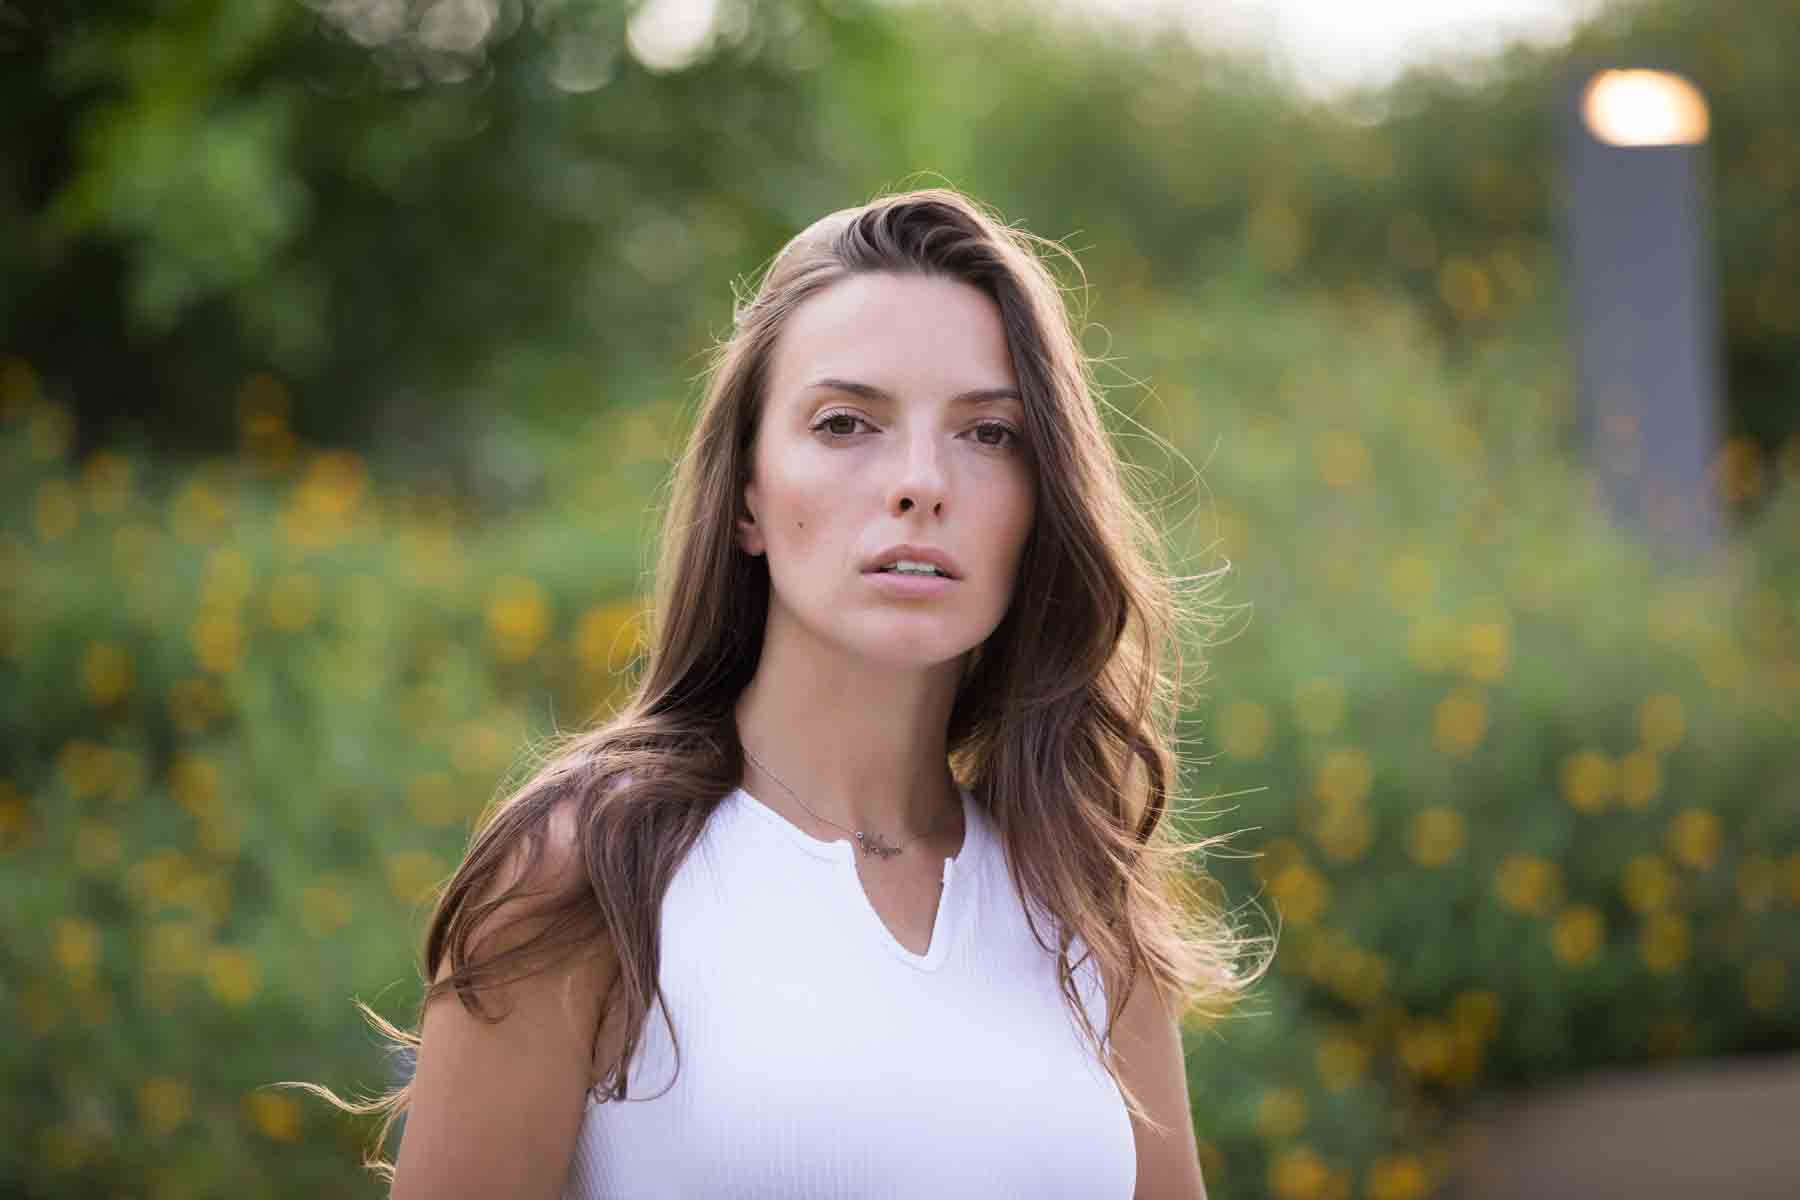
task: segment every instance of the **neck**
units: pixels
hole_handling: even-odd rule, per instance
[[[946,730],[964,662],[962,657],[924,667],[898,666],[851,658],[797,635],[790,623],[776,621],[771,614],[757,671],[735,706],[740,741],[767,769],[745,757],[745,788],[765,803],[787,804],[791,788],[808,811],[850,830],[870,830],[895,841],[953,827],[961,801],[947,763]]]

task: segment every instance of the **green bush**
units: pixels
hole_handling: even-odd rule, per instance
[[[1213,288],[1116,310],[1099,289],[1117,355],[1154,388],[1108,387],[1108,417],[1128,454],[1156,478],[1172,557],[1190,571],[1231,559],[1226,601],[1246,606],[1212,650],[1212,691],[1185,719],[1191,795],[1216,797],[1192,830],[1247,829],[1237,857],[1208,863],[1223,903],[1259,906],[1283,926],[1275,974],[1237,1018],[1188,1032],[1195,1118],[1213,1196],[1416,1196],[1445,1169],[1443,1134],[1470,1097],[1606,1065],[1800,1046],[1800,783],[1793,754],[1800,679],[1795,442],[1762,486],[1749,530],[1703,561],[1668,566],[1591,514],[1585,477],[1561,452],[1569,407],[1550,339],[1511,343],[1452,369],[1406,303],[1368,296],[1355,306],[1294,298],[1224,264]],[[532,737],[582,722],[623,694],[641,624],[652,501],[682,429],[680,398],[594,415],[578,436],[525,449],[545,470],[547,503],[498,516],[386,483],[383,461],[301,443],[282,423],[277,383],[249,380],[238,454],[178,465],[123,447],[76,455],[72,417],[21,359],[0,366],[0,690],[7,766],[0,780],[0,988],[18,1034],[4,1041],[0,1191],[32,1197],[377,1194],[355,1163],[370,1130],[270,1082],[305,1078],[366,1095],[391,1071],[352,1007],[353,996],[409,1023],[419,994],[415,956],[430,896]]]

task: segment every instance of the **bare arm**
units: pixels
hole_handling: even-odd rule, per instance
[[[425,1011],[415,1079],[391,1192],[392,1200],[435,1200],[503,1196],[532,1200],[558,1200],[562,1193],[584,1114],[591,1073],[592,1035],[613,970],[612,957],[598,946],[593,954],[482,994],[488,1013],[506,1015],[493,1024],[470,1013],[453,993],[437,997]],[[571,821],[554,822],[539,878],[528,881],[532,890],[564,880],[576,865]],[[515,945],[532,931],[528,926],[495,945]],[[503,924],[513,910],[504,907],[491,919]]]
[[[1112,1043],[1116,1071],[1154,1120],[1168,1130],[1160,1135],[1133,1116],[1132,1123],[1138,1163],[1135,1200],[1206,1200],[1188,1095],[1184,1055],[1178,1023],[1148,980],[1140,978],[1115,1026]]]

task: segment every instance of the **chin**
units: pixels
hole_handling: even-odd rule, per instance
[[[913,638],[902,635],[888,638],[859,637],[851,647],[859,657],[893,670],[924,671],[948,665],[954,666],[959,659],[981,643],[979,637],[947,638]]]

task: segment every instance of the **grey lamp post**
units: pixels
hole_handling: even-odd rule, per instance
[[[1720,533],[1720,506],[1708,476],[1718,448],[1719,375],[1716,307],[1707,178],[1708,108],[1699,90],[1683,76],[1660,69],[1591,69],[1572,77],[1564,102],[1565,250],[1571,278],[1581,432],[1603,501],[1615,517],[1647,534],[1658,547],[1679,557],[1711,545]]]

